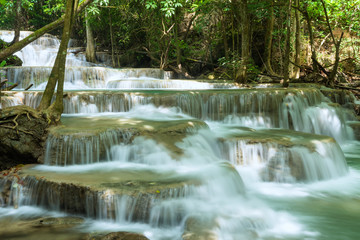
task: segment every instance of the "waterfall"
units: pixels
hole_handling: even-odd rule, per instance
[[[155,94],[153,92],[149,94],[145,91],[136,92],[132,91],[128,92],[114,92],[110,91],[102,92],[68,92],[64,100],[64,108],[66,113],[120,112],[129,111],[137,105],[153,104],[157,106],[169,107],[170,106],[178,106],[185,113],[193,117],[205,120],[218,121],[222,121],[227,124],[234,124],[247,127],[253,127],[280,128],[291,129],[330,136],[335,138],[340,143],[354,139],[352,130],[347,124],[347,122],[356,120],[355,116],[349,114],[338,106],[333,106],[328,99],[324,97],[318,89],[309,88],[295,90],[273,89],[238,90],[206,91],[196,91],[192,92],[176,91],[167,92],[159,91]],[[41,93],[35,92],[26,93],[24,103],[35,108],[39,104],[41,97]]]
[[[265,85],[243,88],[236,84],[219,81],[173,79],[173,73],[158,69],[144,68],[115,69],[99,64],[87,63],[81,48],[71,44],[68,52],[65,78],[64,109],[60,126],[52,127],[46,141],[42,165],[19,166],[3,173],[0,179],[0,221],[9,217],[9,210],[23,221],[21,212],[24,207],[37,207],[34,211],[43,216],[53,211],[63,214],[75,214],[88,220],[80,227],[71,231],[96,232],[121,231],[139,232],[154,240],[167,239],[217,239],[226,240],[249,239],[338,239],[338,234],[324,234],[330,227],[345,236],[349,228],[358,222],[359,173],[357,163],[360,158],[351,124],[357,120],[351,108],[355,103],[353,95],[313,85],[297,85],[286,89],[276,85]],[[25,62],[23,67],[5,67],[1,71],[10,82],[19,84],[16,91],[7,91],[0,102],[2,108],[24,104],[35,108],[39,105],[60,41],[54,36],[46,34],[15,54]],[[14,33],[0,30],[0,38],[11,42]],[[35,86],[29,91],[22,90],[31,84]],[[28,36],[31,32],[21,32],[21,38]],[[102,62],[106,62],[106,53],[102,53]],[[337,219],[345,219],[343,227]]]
[[[105,159],[110,159],[110,148],[115,145],[119,145],[121,143],[129,143],[132,136],[131,132],[125,132],[120,129],[118,130],[111,130],[99,133],[98,135],[82,136],[72,135],[58,136],[50,134],[46,142],[46,147],[44,163],[50,165],[54,164],[57,165],[82,164],[89,164],[99,162]]]

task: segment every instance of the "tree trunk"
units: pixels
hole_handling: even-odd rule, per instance
[[[340,47],[343,35],[343,33],[342,33],[340,38],[338,42],[336,43],[335,44],[336,51],[335,56],[335,62],[332,70],[328,78],[329,80],[329,85],[332,87],[334,87],[335,83],[335,78],[337,73],[338,65],[339,67],[340,58],[339,53],[340,55]]]
[[[110,34],[111,50],[112,67],[116,67],[115,56],[114,41],[113,32],[112,23],[111,10],[109,7],[109,22]]]
[[[295,0],[296,9],[295,10],[295,28],[296,26],[295,33],[295,66],[299,66],[301,65],[300,61],[301,61],[300,57],[301,45],[301,37],[300,33],[301,29],[300,22],[299,10],[300,4],[299,0]],[[295,78],[299,78],[300,76],[300,69],[299,67],[295,67],[295,69],[293,77]]]
[[[179,19],[179,10],[177,9],[174,16],[175,18],[175,23],[174,30],[176,46],[176,64],[178,69],[182,72],[181,57],[182,59],[180,43],[179,32],[179,24],[180,26]]]
[[[75,21],[76,13],[75,9],[77,9],[78,3],[79,0],[67,0],[67,5],[69,4],[70,6],[66,6],[66,12],[69,16],[69,19],[65,19],[63,32],[61,42],[59,50],[58,55],[60,54],[59,66],[57,72],[58,70],[58,83],[56,97],[55,101],[50,107],[51,114],[55,116],[56,120],[60,120],[61,115],[63,112],[63,92],[65,76],[65,70],[66,60],[67,48],[70,38],[72,27]],[[50,77],[51,79],[51,74]]]
[[[333,33],[328,16],[326,6],[324,0],[321,0],[322,5],[324,10],[325,15],[327,24],[336,50],[335,57],[335,61],[334,66],[329,76],[328,77],[328,83],[332,88],[335,84],[335,79],[340,60],[340,55],[339,57],[340,51],[340,47],[343,36],[343,31],[339,40],[340,41],[336,41],[336,40]]]
[[[74,9],[76,9],[79,0],[67,0],[66,5],[66,9],[64,25],[61,41],[57,56],[45,90],[38,109],[48,111],[48,116],[54,116],[56,121],[58,121],[63,111],[63,90],[65,70],[66,59],[68,42],[69,42],[72,26],[75,20],[75,13]],[[57,83],[57,88],[56,99],[54,103],[50,106],[51,101],[54,91],[54,90]]]
[[[85,15],[86,33],[86,40],[87,44],[86,49],[86,60],[89,62],[96,63],[96,56],[95,45],[94,41],[93,32],[90,24],[88,19],[88,15],[87,11],[85,11]]]
[[[0,51],[0,62],[1,62],[9,57],[26,46],[40,37],[44,34],[57,28],[61,26],[64,22],[65,17],[64,15],[55,21],[37,30],[31,34],[27,37],[12,45],[7,48],[3,49],[5,50]],[[94,1],[92,0],[84,0],[78,7],[76,13],[77,14],[81,12],[86,6],[92,2]]]
[[[284,67],[284,71],[283,69],[284,74],[283,87],[288,87],[289,83],[289,76],[290,72],[289,68],[290,60],[290,48],[291,30],[291,16],[292,0],[290,0],[288,1],[287,12],[287,18],[286,27],[287,29],[285,45],[285,52]]]
[[[314,38],[312,28],[311,19],[308,13],[307,6],[308,5],[305,5],[305,9],[303,13],[306,20],[309,34],[310,45],[311,49],[311,56],[313,69],[316,73],[318,70],[317,59],[316,50],[314,44]]]
[[[242,0],[241,3],[241,10],[242,26],[242,30],[241,51],[241,65],[238,73],[236,77],[236,81],[242,83],[246,83],[247,81],[247,70],[250,59],[250,23],[247,6],[247,0]]]
[[[269,74],[274,75],[276,75],[275,74],[272,68],[271,63],[272,47],[272,43],[273,37],[272,37],[274,26],[274,9],[273,4],[274,4],[273,0],[269,0],[269,2],[270,6],[268,11],[269,13],[267,21],[266,33],[265,38],[265,42],[264,61],[264,65],[265,69]]]
[[[196,12],[191,18],[186,29],[186,31],[184,37],[183,36],[183,41],[186,42],[188,35],[190,31],[192,25],[198,13]]]
[[[224,55],[227,60],[229,59],[229,48],[227,40],[227,33],[226,29],[225,16],[223,16],[221,20],[222,35],[223,39],[224,49]]]
[[[21,0],[15,0],[15,16],[14,33],[14,37],[10,45],[14,45],[12,44],[19,42],[20,37],[21,19]]]

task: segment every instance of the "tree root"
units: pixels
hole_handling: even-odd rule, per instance
[[[13,122],[13,120],[3,120],[5,121],[0,121],[0,125],[6,123]]]
[[[15,124],[13,128],[14,129],[16,129],[18,126],[18,122],[16,121],[20,115],[19,113],[17,116],[16,114],[16,116],[13,120],[14,124]]]
[[[33,133],[19,129],[18,127],[19,125],[17,121],[18,117],[23,114],[17,114],[14,119],[10,120],[8,120],[0,122],[0,124],[12,122],[14,123],[14,126],[10,127],[12,126],[0,125],[0,127],[1,127],[9,129],[16,130],[17,134],[19,134],[19,131],[27,134],[33,135]],[[27,115],[29,118],[28,112]]]
[[[0,127],[15,130],[18,135],[20,131],[21,132],[30,135],[34,135],[32,132],[26,131],[19,128],[19,124],[17,120],[18,120],[21,115],[26,115],[27,119],[30,121],[32,121],[34,117],[36,119],[40,118],[37,114],[37,113],[27,109],[17,108],[13,108],[15,109],[10,109],[10,110],[1,114],[0,119],[5,119],[1,121],[0,122]],[[9,123],[13,123],[13,127],[8,125]],[[33,118],[31,118],[32,115]]]
[[[17,132],[18,135],[19,133],[19,131],[29,135],[35,135],[33,133],[23,130],[17,128],[17,129],[14,127],[8,126],[4,125],[6,126],[0,125],[0,127],[10,129],[18,131]]]
[[[39,119],[40,117],[38,113],[34,110],[31,110],[31,108],[25,108],[22,106],[18,106],[14,107],[5,108],[5,109],[0,115],[0,119],[7,119],[18,115],[27,114],[30,121],[30,116],[32,116],[34,118]],[[1,125],[1,120],[0,123]]]

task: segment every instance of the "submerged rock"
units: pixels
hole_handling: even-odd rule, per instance
[[[182,239],[185,240],[218,240],[219,238],[218,234],[216,233],[216,229],[219,227],[214,218],[209,218],[197,216],[192,216],[187,219],[185,223],[184,234],[183,232]]]
[[[32,222],[32,224],[36,227],[54,227],[56,228],[71,227],[84,223],[85,220],[83,218],[77,217],[45,217]]]
[[[349,125],[353,130],[354,132],[355,138],[358,140],[360,140],[360,122],[350,122]]]
[[[339,89],[321,88],[320,90],[322,93],[323,94],[332,101],[332,102],[337,103],[344,107],[351,108],[353,109],[354,107],[355,98],[351,91]]]
[[[124,232],[112,232],[114,233],[102,234],[92,234],[86,239],[89,240],[149,240],[148,238],[141,234],[136,233]]]
[[[2,217],[0,220],[1,227],[0,232],[1,239],[17,239],[36,240],[40,240],[53,239],[56,234],[56,239],[63,240],[82,240],[87,234],[73,231],[73,228],[80,225],[84,222],[84,218],[74,217],[41,217],[43,218],[35,217],[20,217],[15,218],[10,216],[6,217]]]

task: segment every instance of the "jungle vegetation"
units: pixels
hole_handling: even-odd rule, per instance
[[[79,46],[86,46],[87,60],[93,62],[97,61],[95,52],[101,51],[109,53],[113,67],[156,67],[174,71],[181,77],[215,77],[219,79],[229,79],[242,83],[262,81],[264,76],[283,81],[285,87],[288,80],[319,81],[331,86],[344,81],[356,81],[359,69],[360,27],[360,4],[359,0],[339,1],[325,0],[153,0],[82,0],[76,8],[76,17],[73,24],[73,30],[70,37],[77,40]],[[65,18],[66,0],[0,0],[0,29],[15,30],[17,33],[24,30],[35,31],[35,35],[20,44],[18,33],[10,45],[4,46],[0,52],[0,62],[5,61],[7,57],[46,32],[60,36]]]

